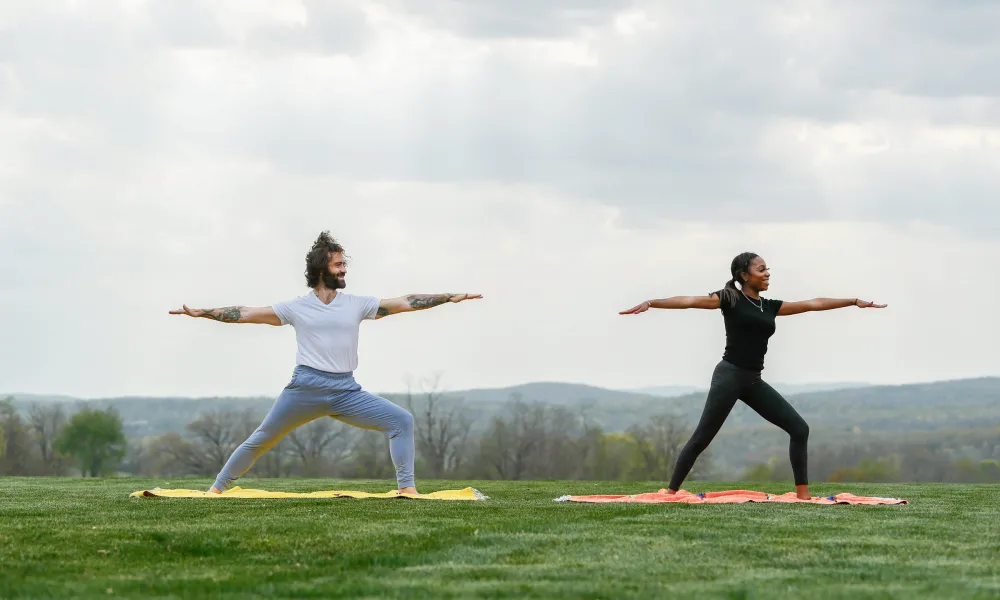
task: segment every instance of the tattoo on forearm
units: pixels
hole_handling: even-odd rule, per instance
[[[239,321],[241,317],[241,309],[244,307],[225,307],[225,308],[206,310],[203,316],[218,321],[228,323],[234,323]]]
[[[380,306],[377,311],[377,316],[380,317],[388,316],[390,314],[388,309]]]
[[[408,300],[410,307],[416,310],[424,309],[434,307],[449,302],[453,294],[441,294],[431,295],[417,294],[415,295],[409,295],[405,298]]]

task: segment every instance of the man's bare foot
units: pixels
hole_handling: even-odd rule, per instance
[[[217,494],[221,494],[222,492],[213,485],[210,489],[209,492],[210,493]]]
[[[419,494],[414,486],[409,486],[411,487],[400,488],[398,491],[399,494]]]
[[[796,485],[796,494],[798,499],[807,500],[812,499],[807,485]]]

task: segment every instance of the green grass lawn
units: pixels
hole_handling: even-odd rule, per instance
[[[421,482],[421,491],[473,486],[489,495],[487,503],[392,500],[223,500],[128,498],[129,492],[154,487],[207,488],[209,480],[181,480],[0,478],[0,597],[72,597],[121,595],[149,597],[492,597],[653,598],[826,598],[1000,597],[1000,488],[993,485],[815,485],[817,496],[840,492],[908,498],[910,506],[722,505],[585,505],[552,502],[558,495],[652,491],[656,485],[582,482]],[[244,480],[242,486],[291,491],[338,489],[385,491],[393,486],[388,481]],[[789,484],[688,484],[691,491],[745,488],[785,493]]]

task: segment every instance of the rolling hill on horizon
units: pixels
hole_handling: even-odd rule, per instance
[[[707,386],[673,385],[651,386],[626,389],[607,388],[584,383],[552,381],[536,381],[508,386],[475,388],[442,391],[444,395],[451,397],[459,396],[475,402],[505,400],[514,394],[520,394],[528,401],[535,399],[553,404],[569,404],[592,400],[633,399],[638,396],[650,398],[674,398],[707,393]],[[957,384],[970,381],[993,380],[1000,381],[1000,377],[984,376],[983,377],[896,384],[873,384],[865,382],[832,382],[795,384],[771,383],[784,396],[795,396],[813,393],[852,390],[868,388],[878,389],[911,388]],[[0,394],[0,398],[11,397],[20,402],[57,402],[68,403],[96,401],[100,402],[139,399],[166,400],[200,400],[222,398],[243,398],[250,400],[276,397],[276,395],[217,396],[160,396],[132,395],[97,397],[84,397],[62,394],[13,392]],[[403,392],[376,392],[382,396],[398,398],[405,396]]]
[[[861,386],[788,394],[788,399],[808,421],[832,426],[873,430],[924,430],[945,427],[968,427],[1000,424],[1000,377],[982,377],[929,383]],[[461,402],[477,421],[499,413],[514,397],[528,403],[536,402],[578,409],[610,431],[620,431],[657,413],[674,413],[693,426],[700,415],[706,391],[701,390],[669,397],[603,388],[582,384],[550,382],[536,382],[507,387],[442,392],[442,397]],[[82,399],[65,396],[11,394],[17,405],[23,408],[33,402],[56,402],[72,405],[83,403],[99,406],[113,406],[122,414],[131,435],[151,435],[180,430],[200,413],[215,410],[249,410],[263,414],[275,399],[270,396],[242,397],[153,397],[133,396],[113,398]],[[727,426],[767,425],[764,421],[741,403],[727,421]],[[405,404],[405,394],[390,393],[383,396],[400,404]]]
[[[789,401],[811,426],[810,448],[861,446],[893,440],[911,441],[939,434],[961,440],[976,430],[977,436],[1000,440],[1000,376],[927,383],[854,387],[786,395]],[[705,390],[669,397],[608,389],[582,384],[535,382],[511,387],[445,392],[440,395],[448,402],[459,404],[472,421],[470,432],[484,432],[494,418],[507,416],[512,399],[566,408],[608,432],[625,432],[630,426],[648,424],[656,414],[673,414],[692,429],[697,422],[704,406]],[[60,402],[71,411],[77,406],[114,407],[122,417],[128,437],[133,438],[185,432],[185,426],[204,413],[214,411],[247,411],[256,419],[262,417],[272,405],[274,397],[130,397],[84,400],[66,397],[15,395],[15,406],[26,412],[33,402]],[[745,467],[787,455],[788,436],[741,403],[737,404],[711,447],[720,472],[734,477]],[[403,394],[382,394],[405,408],[408,400]],[[423,394],[413,394],[417,407],[413,412],[419,420]]]

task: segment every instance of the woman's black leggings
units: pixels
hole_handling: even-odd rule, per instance
[[[692,436],[679,455],[670,483],[670,489],[678,490],[699,456],[709,445],[722,426],[738,399],[745,403],[765,419],[781,428],[790,435],[789,455],[796,485],[807,485],[807,446],[809,431],[808,425],[789,403],[775,390],[762,380],[759,372],[741,368],[723,360],[717,366],[713,374],[711,385],[701,419]]]

